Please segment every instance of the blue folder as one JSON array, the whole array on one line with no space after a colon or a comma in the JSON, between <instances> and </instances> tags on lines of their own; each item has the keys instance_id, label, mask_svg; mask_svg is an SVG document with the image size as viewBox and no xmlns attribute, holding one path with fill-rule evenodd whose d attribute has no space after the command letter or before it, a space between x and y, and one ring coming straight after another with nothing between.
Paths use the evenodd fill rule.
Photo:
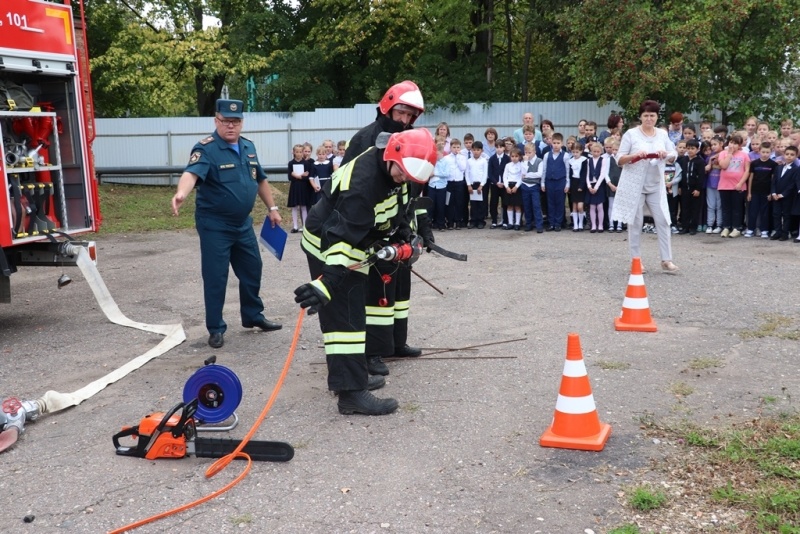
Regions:
<instances>
[{"instance_id":1,"label":"blue folder","mask_svg":"<svg viewBox=\"0 0 800 534\"><path fill-rule=\"evenodd\" d=\"M277 225L273 227L268 215L262 226L259 238L259 242L272 254L280 261L282 258L287 239L287 232Z\"/></svg>"}]
</instances>

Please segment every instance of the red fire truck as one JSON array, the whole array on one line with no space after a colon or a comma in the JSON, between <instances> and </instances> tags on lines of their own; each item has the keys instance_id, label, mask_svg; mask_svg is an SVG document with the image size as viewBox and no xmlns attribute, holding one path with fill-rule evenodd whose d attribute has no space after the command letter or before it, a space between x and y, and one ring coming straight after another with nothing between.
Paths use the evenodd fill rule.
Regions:
<instances>
[{"instance_id":1,"label":"red fire truck","mask_svg":"<svg viewBox=\"0 0 800 534\"><path fill-rule=\"evenodd\" d=\"M76 236L97 231L100 221L98 194L91 152L91 144L94 138L94 121L82 0L71 4L37 0L1 0L0 6L0 172L3 188L0 201L0 302L11 302L10 277L20 266L58 266L74 264L79 246L86 247L93 259L96 250L93 242L76 241ZM73 20L73 7L81 19Z\"/></svg>"}]
</instances>

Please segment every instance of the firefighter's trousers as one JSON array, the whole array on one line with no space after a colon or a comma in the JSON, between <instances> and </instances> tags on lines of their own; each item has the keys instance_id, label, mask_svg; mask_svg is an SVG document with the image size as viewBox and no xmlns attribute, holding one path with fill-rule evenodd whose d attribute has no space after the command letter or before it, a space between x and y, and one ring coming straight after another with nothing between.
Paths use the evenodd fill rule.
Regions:
<instances>
[{"instance_id":1,"label":"firefighter's trousers","mask_svg":"<svg viewBox=\"0 0 800 534\"><path fill-rule=\"evenodd\" d=\"M366 390L368 377L365 353L366 323L365 305L366 301L367 275L353 271L345 277L340 286L333 291L331 301L319 310L319 323L323 335L328 371L328 388L333 391L353 391ZM316 279L322 274L323 262L311 255L307 256L311 278Z\"/></svg>"},{"instance_id":2,"label":"firefighter's trousers","mask_svg":"<svg viewBox=\"0 0 800 534\"><path fill-rule=\"evenodd\" d=\"M411 285L411 272L406 264L379 260L369 269L366 312L366 355L370 357L374 356L389 357L405 346L407 341L409 304Z\"/></svg>"}]
</instances>

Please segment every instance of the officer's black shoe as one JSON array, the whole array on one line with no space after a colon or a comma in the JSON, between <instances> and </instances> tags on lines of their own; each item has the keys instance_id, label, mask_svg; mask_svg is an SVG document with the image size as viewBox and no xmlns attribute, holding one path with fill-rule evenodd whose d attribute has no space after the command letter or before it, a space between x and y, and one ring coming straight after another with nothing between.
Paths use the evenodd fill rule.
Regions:
<instances>
[{"instance_id":1,"label":"officer's black shoe","mask_svg":"<svg viewBox=\"0 0 800 534\"><path fill-rule=\"evenodd\" d=\"M412 347L407 344L400 348L396 348L393 357L418 357L422 355L422 351L420 348Z\"/></svg>"},{"instance_id":2,"label":"officer's black shoe","mask_svg":"<svg viewBox=\"0 0 800 534\"><path fill-rule=\"evenodd\" d=\"M252 328L257 327L264 331L273 331L282 329L282 324L270 321L266 319L263 319L252 324L248 324L242 325L246 328Z\"/></svg>"},{"instance_id":3,"label":"officer's black shoe","mask_svg":"<svg viewBox=\"0 0 800 534\"><path fill-rule=\"evenodd\" d=\"M397 400L392 398L381 399L376 397L366 390L359 391L343 391L339 392L338 401L338 409L341 414L348 415L356 413L367 415L383 415L392 413L398 408L399 404Z\"/></svg>"},{"instance_id":4,"label":"officer's black shoe","mask_svg":"<svg viewBox=\"0 0 800 534\"><path fill-rule=\"evenodd\" d=\"M221 348L224 343L223 333L212 333L209 337L208 342L209 346L213 348Z\"/></svg>"},{"instance_id":5,"label":"officer's black shoe","mask_svg":"<svg viewBox=\"0 0 800 534\"><path fill-rule=\"evenodd\" d=\"M367 357L367 368L370 375L382 375L384 376L389 375L389 370L387 365L385 364L380 356L373 357Z\"/></svg>"},{"instance_id":6,"label":"officer's black shoe","mask_svg":"<svg viewBox=\"0 0 800 534\"><path fill-rule=\"evenodd\" d=\"M384 387L386 382L384 377L380 375L369 375L368 380L367 388L370 392Z\"/></svg>"}]
</instances>

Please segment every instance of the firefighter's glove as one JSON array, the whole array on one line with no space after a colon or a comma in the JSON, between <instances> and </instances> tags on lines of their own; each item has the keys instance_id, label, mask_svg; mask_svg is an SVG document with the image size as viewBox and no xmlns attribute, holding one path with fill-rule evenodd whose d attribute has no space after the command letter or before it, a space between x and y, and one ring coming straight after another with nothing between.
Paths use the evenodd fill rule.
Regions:
<instances>
[{"instance_id":1,"label":"firefighter's glove","mask_svg":"<svg viewBox=\"0 0 800 534\"><path fill-rule=\"evenodd\" d=\"M410 243L412 238L413 234L411 227L405 220L399 226L393 236L393 241L404 243Z\"/></svg>"},{"instance_id":2,"label":"firefighter's glove","mask_svg":"<svg viewBox=\"0 0 800 534\"><path fill-rule=\"evenodd\" d=\"M423 245L428 253L431 251L431 245L435 244L435 240L429 216L424 215L417 218L418 235L423 239Z\"/></svg>"},{"instance_id":3,"label":"firefighter's glove","mask_svg":"<svg viewBox=\"0 0 800 534\"><path fill-rule=\"evenodd\" d=\"M295 302L299 303L302 308L308 308L308 314L312 315L318 312L320 308L330 302L334 293L348 274L348 270L345 266L331 265L325 265L322 270L322 276L318 279L303 285L295 289Z\"/></svg>"},{"instance_id":4,"label":"firefighter's glove","mask_svg":"<svg viewBox=\"0 0 800 534\"><path fill-rule=\"evenodd\" d=\"M331 298L331 293L321 279L313 281L302 285L294 290L295 295L295 302L299 303L302 308L308 308L307 314L312 315L318 312L320 308L330 302Z\"/></svg>"}]
</instances>

